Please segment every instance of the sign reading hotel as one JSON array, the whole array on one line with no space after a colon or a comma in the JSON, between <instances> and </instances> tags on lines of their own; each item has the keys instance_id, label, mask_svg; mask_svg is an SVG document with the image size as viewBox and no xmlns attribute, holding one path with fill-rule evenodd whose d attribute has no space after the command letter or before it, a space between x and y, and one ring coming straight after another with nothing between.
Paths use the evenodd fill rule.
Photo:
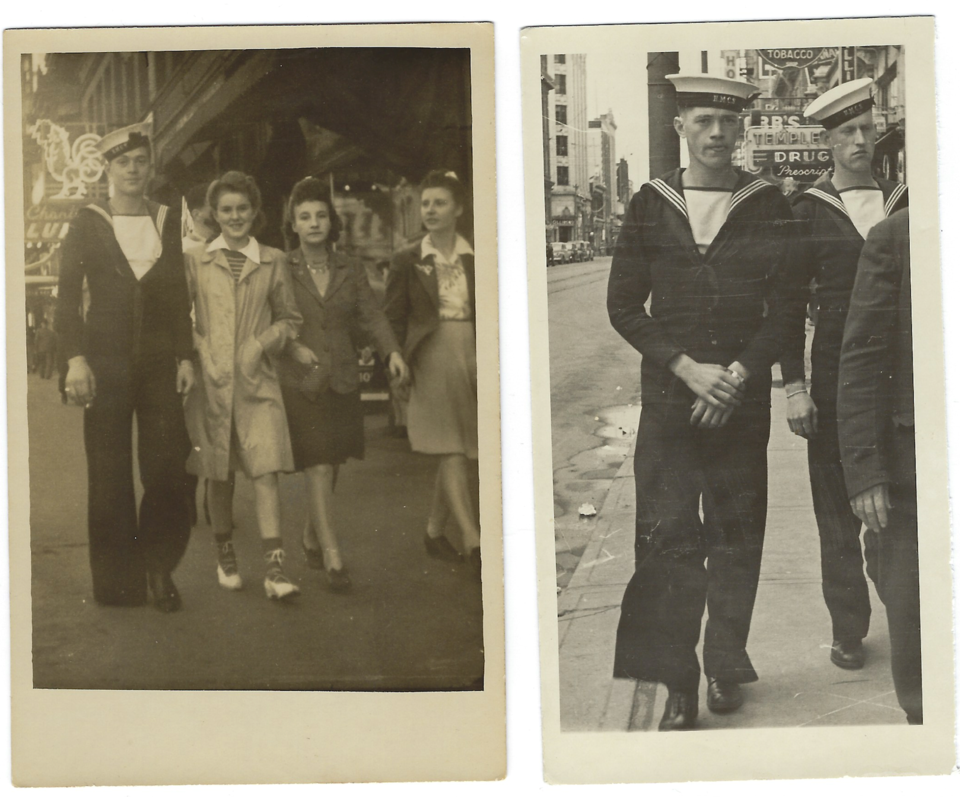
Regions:
<instances>
[{"instance_id":1,"label":"sign reading hotel","mask_svg":"<svg viewBox=\"0 0 960 797\"><path fill-rule=\"evenodd\" d=\"M782 127L766 126L749 127L745 131L744 149L746 169L755 173L766 167L770 169L773 176L779 179L792 178L799 182L812 183L832 167L832 157L829 149L821 144L820 137L823 130L819 125L795 125Z\"/></svg>"}]
</instances>

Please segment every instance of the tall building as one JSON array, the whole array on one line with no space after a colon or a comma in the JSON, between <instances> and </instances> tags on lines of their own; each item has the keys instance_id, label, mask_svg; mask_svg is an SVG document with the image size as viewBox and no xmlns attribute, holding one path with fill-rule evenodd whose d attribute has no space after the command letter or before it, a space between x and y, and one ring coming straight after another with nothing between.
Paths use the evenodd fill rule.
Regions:
<instances>
[{"instance_id":1,"label":"tall building","mask_svg":"<svg viewBox=\"0 0 960 797\"><path fill-rule=\"evenodd\" d=\"M596 200L593 209L593 228L594 238L592 242L596 251L603 254L609 254L615 242L614 226L616 221L617 186L616 127L612 110L589 122L588 145L590 156L590 172L595 185L602 187L602 192L594 190L593 195Z\"/></svg>"},{"instance_id":2,"label":"tall building","mask_svg":"<svg viewBox=\"0 0 960 797\"><path fill-rule=\"evenodd\" d=\"M541 84L541 105L543 148L544 200L545 223L547 232L547 241L551 240L551 190L554 184L551 166L551 140L550 92L555 89L554 79L549 72L548 55L540 55Z\"/></svg>"},{"instance_id":3,"label":"tall building","mask_svg":"<svg viewBox=\"0 0 960 797\"><path fill-rule=\"evenodd\" d=\"M553 56L553 72L554 90L549 96L549 118L552 135L550 147L552 181L551 196L551 225L552 241L589 240L592 229L591 223L586 85L586 54L558 54Z\"/></svg>"}]
</instances>

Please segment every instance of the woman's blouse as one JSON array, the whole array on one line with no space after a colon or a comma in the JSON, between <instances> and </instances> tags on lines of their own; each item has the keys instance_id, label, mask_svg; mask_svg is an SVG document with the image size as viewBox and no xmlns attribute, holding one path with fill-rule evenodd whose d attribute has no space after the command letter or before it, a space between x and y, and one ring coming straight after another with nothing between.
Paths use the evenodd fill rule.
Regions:
<instances>
[{"instance_id":1,"label":"woman's blouse","mask_svg":"<svg viewBox=\"0 0 960 797\"><path fill-rule=\"evenodd\" d=\"M114 215L113 220L114 233L119 244L137 279L141 280L157 261L162 253L162 247L160 237L151 215Z\"/></svg>"},{"instance_id":2,"label":"woman's blouse","mask_svg":"<svg viewBox=\"0 0 960 797\"><path fill-rule=\"evenodd\" d=\"M421 242L421 259L423 260L432 255L437 274L439 305L439 316L441 320L471 320L469 298L469 290L465 272L461 260L461 255L474 255L473 251L469 244L462 236L458 235L452 258L448 259L433 244L429 234Z\"/></svg>"},{"instance_id":3,"label":"woman's blouse","mask_svg":"<svg viewBox=\"0 0 960 797\"><path fill-rule=\"evenodd\" d=\"M235 282L238 283L242 275L247 259L260 264L260 246L254 237L250 235L248 243L245 247L239 250L234 250L229 247L222 234L208 244L207 251L212 252L222 248Z\"/></svg>"}]
</instances>

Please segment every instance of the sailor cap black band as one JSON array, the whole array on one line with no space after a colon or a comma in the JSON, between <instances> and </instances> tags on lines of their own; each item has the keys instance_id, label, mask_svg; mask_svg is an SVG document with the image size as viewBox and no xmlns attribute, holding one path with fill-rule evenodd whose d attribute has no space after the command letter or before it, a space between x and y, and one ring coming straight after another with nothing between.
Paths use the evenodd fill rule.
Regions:
<instances>
[{"instance_id":1,"label":"sailor cap black band","mask_svg":"<svg viewBox=\"0 0 960 797\"><path fill-rule=\"evenodd\" d=\"M141 147L148 147L150 142L148 136L138 132L131 132L126 141L121 142L102 153L105 160L110 161L125 153Z\"/></svg>"},{"instance_id":2,"label":"sailor cap black band","mask_svg":"<svg viewBox=\"0 0 960 797\"><path fill-rule=\"evenodd\" d=\"M852 105L820 120L819 123L827 130L833 129L862 114L873 107L875 103L873 97L868 98Z\"/></svg>"}]
</instances>

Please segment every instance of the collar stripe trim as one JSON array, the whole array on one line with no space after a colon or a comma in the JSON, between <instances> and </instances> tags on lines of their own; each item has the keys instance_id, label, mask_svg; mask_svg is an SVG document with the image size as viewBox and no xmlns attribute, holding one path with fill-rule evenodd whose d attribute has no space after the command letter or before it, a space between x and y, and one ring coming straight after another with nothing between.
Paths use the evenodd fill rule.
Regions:
<instances>
[{"instance_id":1,"label":"collar stripe trim","mask_svg":"<svg viewBox=\"0 0 960 797\"><path fill-rule=\"evenodd\" d=\"M156 226L159 234L162 240L163 230L167 215L168 207L164 205L160 205L157 215Z\"/></svg>"},{"instance_id":2,"label":"collar stripe trim","mask_svg":"<svg viewBox=\"0 0 960 797\"><path fill-rule=\"evenodd\" d=\"M893 190L890 196L885 203L884 208L885 216L889 216L898 202L905 193L907 189L905 185L899 183Z\"/></svg>"},{"instance_id":3,"label":"collar stripe trim","mask_svg":"<svg viewBox=\"0 0 960 797\"><path fill-rule=\"evenodd\" d=\"M841 213L849 218L849 215L842 201L819 189L815 188L811 188L806 191L806 195L811 195L831 205L841 212Z\"/></svg>"},{"instance_id":4,"label":"collar stripe trim","mask_svg":"<svg viewBox=\"0 0 960 797\"><path fill-rule=\"evenodd\" d=\"M662 180L658 178L648 184L659 193L682 214L684 218L688 218L684 198Z\"/></svg>"},{"instance_id":5,"label":"collar stripe trim","mask_svg":"<svg viewBox=\"0 0 960 797\"><path fill-rule=\"evenodd\" d=\"M754 194L768 187L773 187L772 185L761 180L756 180L735 193L732 198L730 206L730 212L739 204Z\"/></svg>"},{"instance_id":6,"label":"collar stripe trim","mask_svg":"<svg viewBox=\"0 0 960 797\"><path fill-rule=\"evenodd\" d=\"M86 205L87 209L94 211L104 218L113 229L113 220L110 214L97 205L95 204L91 204L87 206Z\"/></svg>"}]
</instances>

